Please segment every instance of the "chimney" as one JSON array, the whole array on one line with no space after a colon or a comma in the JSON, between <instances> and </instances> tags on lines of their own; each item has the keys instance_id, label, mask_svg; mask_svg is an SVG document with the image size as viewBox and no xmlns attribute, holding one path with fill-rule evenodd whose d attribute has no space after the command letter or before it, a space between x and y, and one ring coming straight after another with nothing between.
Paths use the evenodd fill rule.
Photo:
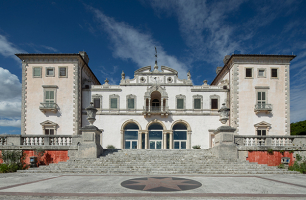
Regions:
<instances>
[{"instance_id":1,"label":"chimney","mask_svg":"<svg viewBox=\"0 0 306 200\"><path fill-rule=\"evenodd\" d=\"M84 61L88 64L89 62L89 58L86 52L84 51L80 51L79 54L83 57Z\"/></svg>"},{"instance_id":2,"label":"chimney","mask_svg":"<svg viewBox=\"0 0 306 200\"><path fill-rule=\"evenodd\" d=\"M230 55L226 55L223 60L224 64L226 64L228 60L229 60L231 56Z\"/></svg>"},{"instance_id":3,"label":"chimney","mask_svg":"<svg viewBox=\"0 0 306 200\"><path fill-rule=\"evenodd\" d=\"M218 75L220 71L221 71L223 67L217 67L216 72L217 76Z\"/></svg>"}]
</instances>

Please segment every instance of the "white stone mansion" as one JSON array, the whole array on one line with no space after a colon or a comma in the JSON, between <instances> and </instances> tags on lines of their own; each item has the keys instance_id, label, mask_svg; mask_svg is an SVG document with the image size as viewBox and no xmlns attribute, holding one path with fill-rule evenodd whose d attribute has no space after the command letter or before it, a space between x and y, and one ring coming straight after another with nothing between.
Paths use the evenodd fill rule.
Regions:
<instances>
[{"instance_id":1,"label":"white stone mansion","mask_svg":"<svg viewBox=\"0 0 306 200\"><path fill-rule=\"evenodd\" d=\"M98 110L95 125L103 131L101 135L101 142L103 149L112 144L115 148L138 149L189 149L196 145L200 145L202 149L211 148L214 144L214 132L221 124L218 111L224 102L230 109L230 119L227 124L237 129L235 134L242 135L290 135L290 80L289 71L290 61L296 56L290 55L258 55L236 54L224 57L224 67L217 67L217 74L210 86L205 80L203 85L193 86L190 73L187 74L187 79L179 80L177 71L169 67L164 66L144 67L135 71L133 79L126 79L123 71L120 85L109 85L107 79L102 86L89 67L89 59L85 51L74 54L16 54L22 61L22 123L21 127L22 135L78 135L80 128L88 124L85 108L92 102Z\"/></svg>"}]
</instances>

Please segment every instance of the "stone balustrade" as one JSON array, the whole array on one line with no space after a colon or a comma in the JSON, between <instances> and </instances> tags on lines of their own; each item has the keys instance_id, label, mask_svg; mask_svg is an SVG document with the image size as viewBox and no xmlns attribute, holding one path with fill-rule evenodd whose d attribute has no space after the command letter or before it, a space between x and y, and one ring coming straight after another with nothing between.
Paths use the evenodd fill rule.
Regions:
<instances>
[{"instance_id":1,"label":"stone balustrade","mask_svg":"<svg viewBox=\"0 0 306 200\"><path fill-rule=\"evenodd\" d=\"M306 137L304 136L281 136L271 135L267 136L247 135L236 135L234 136L235 140L235 144L241 147L241 146L250 147L255 146L253 147L264 146L272 146L278 147L276 146L283 147L303 147L306 143Z\"/></svg>"},{"instance_id":2,"label":"stone balustrade","mask_svg":"<svg viewBox=\"0 0 306 200\"><path fill-rule=\"evenodd\" d=\"M53 136L44 135L36 136L30 136L26 135L28 136L21 136L21 145L32 146L40 146L44 145L57 146L70 146L72 143L72 136L63 136L59 135Z\"/></svg>"},{"instance_id":3,"label":"stone balustrade","mask_svg":"<svg viewBox=\"0 0 306 200\"><path fill-rule=\"evenodd\" d=\"M3 145L7 145L7 137L5 136L1 136L0 134L0 146Z\"/></svg>"}]
</instances>

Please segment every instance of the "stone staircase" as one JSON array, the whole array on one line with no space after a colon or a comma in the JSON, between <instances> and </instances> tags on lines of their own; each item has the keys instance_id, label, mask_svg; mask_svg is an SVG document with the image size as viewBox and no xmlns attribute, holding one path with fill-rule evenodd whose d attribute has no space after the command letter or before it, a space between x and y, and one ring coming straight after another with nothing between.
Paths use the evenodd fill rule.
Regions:
<instances>
[{"instance_id":1,"label":"stone staircase","mask_svg":"<svg viewBox=\"0 0 306 200\"><path fill-rule=\"evenodd\" d=\"M31 168L27 170L20 170L19 173L88 173L133 175L158 175L181 174L285 174L298 173L265 165L260 165L256 163L250 163L247 161L242 161L220 160L213 155L210 150L199 149L181 150L144 150L123 150L94 159L71 158L66 162L61 162L57 164L51 164L47 166L41 166L38 168Z\"/></svg>"}]
</instances>

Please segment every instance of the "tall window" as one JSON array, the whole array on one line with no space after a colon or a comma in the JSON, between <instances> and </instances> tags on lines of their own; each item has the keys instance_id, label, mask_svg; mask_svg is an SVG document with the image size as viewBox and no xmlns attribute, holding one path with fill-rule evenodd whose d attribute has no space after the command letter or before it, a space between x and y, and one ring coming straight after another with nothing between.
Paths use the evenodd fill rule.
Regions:
<instances>
[{"instance_id":1,"label":"tall window","mask_svg":"<svg viewBox=\"0 0 306 200\"><path fill-rule=\"evenodd\" d=\"M111 98L111 108L115 108L116 110L117 106L117 98Z\"/></svg>"},{"instance_id":2,"label":"tall window","mask_svg":"<svg viewBox=\"0 0 306 200\"><path fill-rule=\"evenodd\" d=\"M246 73L245 77L250 78L254 77L253 76L253 69L251 68L246 68Z\"/></svg>"},{"instance_id":3,"label":"tall window","mask_svg":"<svg viewBox=\"0 0 306 200\"><path fill-rule=\"evenodd\" d=\"M136 109L136 95L130 94L126 96L126 103L127 109L131 109L129 110L133 109Z\"/></svg>"},{"instance_id":4,"label":"tall window","mask_svg":"<svg viewBox=\"0 0 306 200\"><path fill-rule=\"evenodd\" d=\"M129 100L128 98L128 109L134 109L134 99L130 98Z\"/></svg>"},{"instance_id":5,"label":"tall window","mask_svg":"<svg viewBox=\"0 0 306 200\"><path fill-rule=\"evenodd\" d=\"M273 78L277 78L278 76L278 69L276 68L272 68L271 71L271 77Z\"/></svg>"},{"instance_id":6,"label":"tall window","mask_svg":"<svg viewBox=\"0 0 306 200\"><path fill-rule=\"evenodd\" d=\"M201 109L201 99L194 99L194 109Z\"/></svg>"},{"instance_id":7,"label":"tall window","mask_svg":"<svg viewBox=\"0 0 306 200\"><path fill-rule=\"evenodd\" d=\"M112 109L119 109L119 95L118 95L112 94L114 95L110 95L109 98L109 108Z\"/></svg>"},{"instance_id":8,"label":"tall window","mask_svg":"<svg viewBox=\"0 0 306 200\"><path fill-rule=\"evenodd\" d=\"M149 145L150 149L161 149L162 147L162 135L163 127L159 124L155 123L151 125L150 125L148 129L149 131Z\"/></svg>"},{"instance_id":9,"label":"tall window","mask_svg":"<svg viewBox=\"0 0 306 200\"><path fill-rule=\"evenodd\" d=\"M100 102L101 104L100 99L101 98L94 98L94 107L96 108L100 108Z\"/></svg>"},{"instance_id":10,"label":"tall window","mask_svg":"<svg viewBox=\"0 0 306 200\"><path fill-rule=\"evenodd\" d=\"M184 109L184 99L177 99L177 109Z\"/></svg>"},{"instance_id":11,"label":"tall window","mask_svg":"<svg viewBox=\"0 0 306 200\"><path fill-rule=\"evenodd\" d=\"M218 99L211 99L211 109L218 109Z\"/></svg>"},{"instance_id":12,"label":"tall window","mask_svg":"<svg viewBox=\"0 0 306 200\"><path fill-rule=\"evenodd\" d=\"M258 92L257 95L258 99L257 97L257 103L259 108L265 108L266 100L266 92Z\"/></svg>"},{"instance_id":13,"label":"tall window","mask_svg":"<svg viewBox=\"0 0 306 200\"><path fill-rule=\"evenodd\" d=\"M45 103L46 103L50 104L55 103L55 91L51 90L53 91L47 90L45 92Z\"/></svg>"},{"instance_id":14,"label":"tall window","mask_svg":"<svg viewBox=\"0 0 306 200\"><path fill-rule=\"evenodd\" d=\"M125 149L137 149L138 137L138 132L139 128L136 124L132 123L131 123L127 125L126 125L124 129L124 139Z\"/></svg>"},{"instance_id":15,"label":"tall window","mask_svg":"<svg viewBox=\"0 0 306 200\"><path fill-rule=\"evenodd\" d=\"M173 126L173 137L174 145L174 149L186 149L187 137L187 129L185 125L184 124L178 123Z\"/></svg>"}]
</instances>

